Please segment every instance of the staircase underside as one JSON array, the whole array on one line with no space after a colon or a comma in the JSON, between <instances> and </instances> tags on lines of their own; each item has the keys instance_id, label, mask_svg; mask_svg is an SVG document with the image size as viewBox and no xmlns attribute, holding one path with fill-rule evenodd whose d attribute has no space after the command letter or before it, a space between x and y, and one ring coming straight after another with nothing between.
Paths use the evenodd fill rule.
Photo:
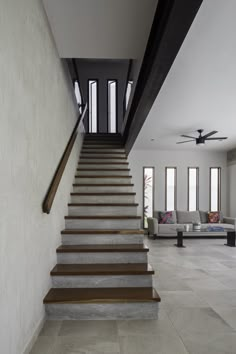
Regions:
<instances>
[{"instance_id":1,"label":"staircase underside","mask_svg":"<svg viewBox=\"0 0 236 354\"><path fill-rule=\"evenodd\" d=\"M52 282L53 286L44 299L48 319L152 319L157 317L160 298L152 284L152 276L154 272L147 259L148 248L144 245L143 240L144 231L140 229L140 218L137 214L138 204L135 203L135 197L126 155L119 135L113 134L99 135L87 134L85 137L71 195L71 201L68 205L68 216L65 216L65 228L62 232L62 245L56 250L58 263L51 271Z\"/></svg>"}]
</instances>

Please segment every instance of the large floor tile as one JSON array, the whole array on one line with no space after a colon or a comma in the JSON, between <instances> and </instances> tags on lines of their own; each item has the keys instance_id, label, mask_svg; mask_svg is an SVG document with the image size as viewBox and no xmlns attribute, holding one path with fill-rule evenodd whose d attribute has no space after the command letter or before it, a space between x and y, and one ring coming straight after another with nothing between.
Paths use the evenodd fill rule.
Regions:
<instances>
[{"instance_id":1,"label":"large floor tile","mask_svg":"<svg viewBox=\"0 0 236 354\"><path fill-rule=\"evenodd\" d=\"M192 291L160 291L159 293L162 299L162 306L165 310L169 312L169 311L180 308L202 308L209 307L208 303L205 301L195 293Z\"/></svg>"},{"instance_id":2,"label":"large floor tile","mask_svg":"<svg viewBox=\"0 0 236 354\"><path fill-rule=\"evenodd\" d=\"M116 336L117 334L117 326L116 321L102 321L88 320L85 320L81 321L63 321L61 328L59 332L59 336L67 336L90 337L95 336L102 337L108 337Z\"/></svg>"},{"instance_id":3,"label":"large floor tile","mask_svg":"<svg viewBox=\"0 0 236 354\"><path fill-rule=\"evenodd\" d=\"M231 332L232 328L214 311L210 308L180 308L172 311L168 314L173 324L176 329L180 334L185 333L204 333L210 335L217 333L224 333Z\"/></svg>"},{"instance_id":4,"label":"large floor tile","mask_svg":"<svg viewBox=\"0 0 236 354\"><path fill-rule=\"evenodd\" d=\"M103 337L99 337L86 337L82 338L74 337L58 337L53 353L54 354L120 354L120 347L118 339L114 338L110 338L109 336ZM40 353L43 354L45 353Z\"/></svg>"},{"instance_id":5,"label":"large floor tile","mask_svg":"<svg viewBox=\"0 0 236 354\"><path fill-rule=\"evenodd\" d=\"M59 333L60 329L62 325L62 321L46 321L43 328L42 329L39 336L57 336Z\"/></svg>"},{"instance_id":6,"label":"large floor tile","mask_svg":"<svg viewBox=\"0 0 236 354\"><path fill-rule=\"evenodd\" d=\"M44 336L46 337L39 336L33 348L30 353L31 354L52 354L56 353L54 351L56 344L56 338L58 337Z\"/></svg>"},{"instance_id":7,"label":"large floor tile","mask_svg":"<svg viewBox=\"0 0 236 354\"><path fill-rule=\"evenodd\" d=\"M219 307L225 307L227 308L236 307L236 289L234 290L226 289L228 290L219 290L215 291L211 290L209 291L199 290L198 293L201 298L208 302L208 303L212 308Z\"/></svg>"},{"instance_id":8,"label":"large floor tile","mask_svg":"<svg viewBox=\"0 0 236 354\"><path fill-rule=\"evenodd\" d=\"M166 333L165 335L159 335L157 332L156 336L149 337L145 336L130 336L120 337L121 350L121 354L189 354L180 338L178 336L174 336L170 333Z\"/></svg>"},{"instance_id":9,"label":"large floor tile","mask_svg":"<svg viewBox=\"0 0 236 354\"><path fill-rule=\"evenodd\" d=\"M187 334L182 335L182 339L189 353L190 354L236 354L236 332L234 333L215 333L210 336L206 333L196 334Z\"/></svg>"}]
</instances>

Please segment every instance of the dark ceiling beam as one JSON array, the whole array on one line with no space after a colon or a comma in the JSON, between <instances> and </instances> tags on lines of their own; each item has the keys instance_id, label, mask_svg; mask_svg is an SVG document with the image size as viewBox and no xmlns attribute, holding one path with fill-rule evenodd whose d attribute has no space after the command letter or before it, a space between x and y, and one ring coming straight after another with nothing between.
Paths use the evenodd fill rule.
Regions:
<instances>
[{"instance_id":1,"label":"dark ceiling beam","mask_svg":"<svg viewBox=\"0 0 236 354\"><path fill-rule=\"evenodd\" d=\"M199 9L203 0L159 0L145 53L133 98L123 134L127 153L129 153L142 127L153 104L161 88L172 65L184 40Z\"/></svg>"}]
</instances>

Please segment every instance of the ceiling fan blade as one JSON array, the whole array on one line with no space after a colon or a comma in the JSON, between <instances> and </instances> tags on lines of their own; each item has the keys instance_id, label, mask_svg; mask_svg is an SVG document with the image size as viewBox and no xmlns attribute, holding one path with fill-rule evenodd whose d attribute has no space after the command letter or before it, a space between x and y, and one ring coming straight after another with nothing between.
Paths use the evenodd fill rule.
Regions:
<instances>
[{"instance_id":1,"label":"ceiling fan blade","mask_svg":"<svg viewBox=\"0 0 236 354\"><path fill-rule=\"evenodd\" d=\"M218 137L216 138L208 138L204 140L224 140L228 138L226 137Z\"/></svg>"},{"instance_id":2,"label":"ceiling fan blade","mask_svg":"<svg viewBox=\"0 0 236 354\"><path fill-rule=\"evenodd\" d=\"M213 131L201 137L204 139L205 139L211 136L212 135L216 134L217 133L219 132L217 131Z\"/></svg>"},{"instance_id":3,"label":"ceiling fan blade","mask_svg":"<svg viewBox=\"0 0 236 354\"><path fill-rule=\"evenodd\" d=\"M191 142L196 140L194 139L195 140L191 140L179 142L175 143L177 144L181 144Z\"/></svg>"},{"instance_id":4,"label":"ceiling fan blade","mask_svg":"<svg viewBox=\"0 0 236 354\"><path fill-rule=\"evenodd\" d=\"M196 139L196 138L191 136L185 135L181 135L181 137L189 138L192 139Z\"/></svg>"}]
</instances>

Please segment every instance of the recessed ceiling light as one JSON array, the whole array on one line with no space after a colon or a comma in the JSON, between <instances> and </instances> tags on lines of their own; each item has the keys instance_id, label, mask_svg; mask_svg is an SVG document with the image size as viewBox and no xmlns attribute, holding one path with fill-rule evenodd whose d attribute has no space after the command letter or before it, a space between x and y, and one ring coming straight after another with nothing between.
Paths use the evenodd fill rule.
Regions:
<instances>
[{"instance_id":1,"label":"recessed ceiling light","mask_svg":"<svg viewBox=\"0 0 236 354\"><path fill-rule=\"evenodd\" d=\"M151 141L152 141L156 140L152 138Z\"/></svg>"}]
</instances>

